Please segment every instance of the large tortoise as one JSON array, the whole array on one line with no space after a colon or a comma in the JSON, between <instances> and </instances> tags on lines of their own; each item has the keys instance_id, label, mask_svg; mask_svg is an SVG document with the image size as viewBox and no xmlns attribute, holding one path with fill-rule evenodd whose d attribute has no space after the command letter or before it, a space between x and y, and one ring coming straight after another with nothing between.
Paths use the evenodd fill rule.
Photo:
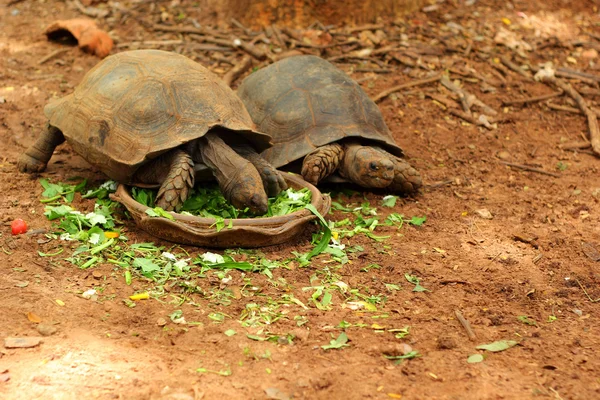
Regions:
<instances>
[{"instance_id":1,"label":"large tortoise","mask_svg":"<svg viewBox=\"0 0 600 400\"><path fill-rule=\"evenodd\" d=\"M364 187L381 188L398 193L411 193L422 185L420 174L403 159L403 151L395 142L377 106L366 94L357 83L329 62L318 57L306 55L286 58L253 73L244 79L237 92L259 130L273 136L274 146L261 153L266 160L276 167L282 167L294 162L302 162L301 172L304 179L315 185L336 171L345 179Z\"/></svg>"},{"instance_id":2,"label":"large tortoise","mask_svg":"<svg viewBox=\"0 0 600 400\"><path fill-rule=\"evenodd\" d=\"M286 185L279 173L259 156L256 150L261 151L270 146L271 137L255 130L251 119L242 103L229 87L210 71L182 55L158 50L141 50L124 52L108 57L88 72L72 94L48 104L44 111L50 123L40 137L19 159L18 168L23 172L39 172L44 170L56 146L67 140L76 152L111 178L121 183L160 186L156 204L166 210L177 210L187 198L194 183L194 164L203 162L213 172L225 197L234 205L240 208L248 207L256 213L264 214L267 210L267 194L275 197Z\"/></svg>"}]
</instances>

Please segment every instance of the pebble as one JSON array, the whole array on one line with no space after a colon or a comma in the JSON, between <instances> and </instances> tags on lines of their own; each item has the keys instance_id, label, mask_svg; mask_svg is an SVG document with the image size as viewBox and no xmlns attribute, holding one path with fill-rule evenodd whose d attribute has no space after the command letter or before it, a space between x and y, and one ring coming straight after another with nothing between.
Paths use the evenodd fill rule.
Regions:
<instances>
[{"instance_id":1,"label":"pebble","mask_svg":"<svg viewBox=\"0 0 600 400\"><path fill-rule=\"evenodd\" d=\"M457 344L455 339L449 336L442 336L438 338L437 343L437 347L440 349L453 349L457 347Z\"/></svg>"},{"instance_id":2,"label":"pebble","mask_svg":"<svg viewBox=\"0 0 600 400\"><path fill-rule=\"evenodd\" d=\"M45 324L39 324L37 327L38 332L43 336L50 336L57 332L57 328L51 325Z\"/></svg>"},{"instance_id":3,"label":"pebble","mask_svg":"<svg viewBox=\"0 0 600 400\"><path fill-rule=\"evenodd\" d=\"M493 216L489 210L485 209L478 209L474 211L477 214L482 218L491 220L492 218L493 220Z\"/></svg>"},{"instance_id":4,"label":"pebble","mask_svg":"<svg viewBox=\"0 0 600 400\"><path fill-rule=\"evenodd\" d=\"M581 55L582 58L590 59L594 59L598 57L598 51L595 49L589 49L582 52Z\"/></svg>"},{"instance_id":5,"label":"pebble","mask_svg":"<svg viewBox=\"0 0 600 400\"><path fill-rule=\"evenodd\" d=\"M92 272L92 276L96 279L101 279L103 276L103 274L99 271L96 270Z\"/></svg>"},{"instance_id":6,"label":"pebble","mask_svg":"<svg viewBox=\"0 0 600 400\"><path fill-rule=\"evenodd\" d=\"M289 400L292 398L288 394L284 392L277 388L271 387L264 390L268 399L283 400Z\"/></svg>"},{"instance_id":7,"label":"pebble","mask_svg":"<svg viewBox=\"0 0 600 400\"><path fill-rule=\"evenodd\" d=\"M156 322L158 326L162 327L166 325L167 323L166 319L161 317L159 318L158 318Z\"/></svg>"},{"instance_id":8,"label":"pebble","mask_svg":"<svg viewBox=\"0 0 600 400\"><path fill-rule=\"evenodd\" d=\"M38 337L7 337L4 341L5 348L29 348L38 346L42 342L42 338Z\"/></svg>"},{"instance_id":9,"label":"pebble","mask_svg":"<svg viewBox=\"0 0 600 400\"><path fill-rule=\"evenodd\" d=\"M499 151L501 152L497 153L497 158L501 159L502 160L507 161L511 159L511 155L509 152L505 151Z\"/></svg>"}]
</instances>

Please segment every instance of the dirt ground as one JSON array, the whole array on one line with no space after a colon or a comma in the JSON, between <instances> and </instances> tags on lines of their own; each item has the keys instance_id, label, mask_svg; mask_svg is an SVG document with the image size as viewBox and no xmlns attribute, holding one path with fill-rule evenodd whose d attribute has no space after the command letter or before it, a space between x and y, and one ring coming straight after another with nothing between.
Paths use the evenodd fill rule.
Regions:
<instances>
[{"instance_id":1,"label":"dirt ground","mask_svg":"<svg viewBox=\"0 0 600 400\"><path fill-rule=\"evenodd\" d=\"M412 164L421 171L426 185L417 196L400 199L393 208L381 207L382 193L363 194L384 218L389 212L428 217L423 226L379 227L375 233L391 237L379 243L361 234L341 241L348 246L362 246L365 251L349 254L349 262L341 265L322 254L307 267L275 268L272 280L261 274L230 272L229 288L254 287L224 301L208 295L224 284L212 275L198 283L207 295L194 295L181 305L174 294L139 302L131 309L122 300L152 284L137 278L130 287L112 263L82 270L65 261L73 247L54 257L39 257L65 244L37 235L11 237L9 224L15 218L24 218L33 229L52 227L44 215L39 177L61 182L78 175L97 185L106 179L63 144L40 177L16 172L17 157L36 138L44 124L43 107L52 97L68 94L99 59L75 48L48 42L42 30L55 20L82 16L68 1L20 1L0 9L0 153L0 244L0 338L41 336L26 314L32 312L58 330L35 348L0 350L0 397L4 399L139 399L294 398L317 399L401 398L410 399L600 399L599 318L600 277L595 249L600 245L600 161L587 149L572 152L559 146L584 140L589 129L584 115L551 109L545 102L506 106L503 102L551 93L556 89L501 66L500 56L514 56L515 63L535 65L545 62L592 75L566 78L593 106L598 99L600 32L596 1L458 1L441 3L385 26L411 48L397 58L388 58L383 66L365 60L363 65L340 60L336 65L352 74L371 97L395 85L420 79L444 68L470 92L505 117L490 129L467 123L452 114L428 95L452 94L437 83L410 88L378 103L388 124ZM344 308L347 297L335 291L330 310L319 310L310 300L311 275L322 279L328 273L360 292L380 298L373 313ZM136 40L178 39L178 35L158 33L134 18L98 20L120 44ZM121 8L136 7L147 21L173 23L168 15L182 15L203 22L200 10L174 2L157 2L153 9L141 2L121 2ZM249 302L278 310L280 319L262 327L243 327L238 320ZM277 261L311 249L309 232L291 243L262 250L267 258ZM138 230L133 222L125 221L129 243L148 242L171 246ZM320 348L341 333L341 320L356 325L346 328L349 347L327 350ZM497 353L475 350L475 346L500 340L516 340L517 346ZM207 57L211 53L182 49L221 74L231 67ZM291 343L252 340L245 335L269 332L294 338ZM383 355L403 353L402 349L416 350L421 356L396 364ZM455 316L458 309L470 323L477 338L471 341ZM428 292L414 292L404 273L416 275ZM167 317L175 310L182 310L190 325L175 324ZM335 200L355 207L364 201L361 193ZM102 290L98 300L85 300L80 294L93 287ZM356 67L389 68L392 73L355 72ZM408 336L400 339L387 330L410 326ZM290 293L309 307L279 302ZM88 210L93 202L76 197L74 207ZM485 354L483 363L467 363L468 355ZM340 221L350 214L334 210L327 218ZM219 323L208 316L216 311L231 316ZM565 95L549 102L576 107ZM67 50L40 65L42 58L63 47ZM508 166L506 162L527 166L551 175ZM184 247L192 257L208 249ZM497 39L500 31L513 40ZM382 268L360 271L375 263ZM238 335L223 334L232 328Z\"/></svg>"}]
</instances>

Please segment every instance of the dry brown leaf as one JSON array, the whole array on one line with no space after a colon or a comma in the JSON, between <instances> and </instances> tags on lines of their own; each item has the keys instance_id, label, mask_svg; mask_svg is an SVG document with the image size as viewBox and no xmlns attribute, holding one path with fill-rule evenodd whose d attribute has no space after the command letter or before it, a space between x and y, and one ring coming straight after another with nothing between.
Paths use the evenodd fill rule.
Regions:
<instances>
[{"instance_id":1,"label":"dry brown leaf","mask_svg":"<svg viewBox=\"0 0 600 400\"><path fill-rule=\"evenodd\" d=\"M27 315L28 320L31 322L35 323L39 323L41 322L41 318L36 314L32 312L28 312Z\"/></svg>"},{"instance_id":2,"label":"dry brown leaf","mask_svg":"<svg viewBox=\"0 0 600 400\"><path fill-rule=\"evenodd\" d=\"M45 33L49 40L58 40L68 36L74 37L77 41L80 48L89 53L94 54L101 58L107 57L114 45L113 41L106 32L98 28L92 19L78 18L77 19L63 20L56 21L46 28Z\"/></svg>"}]
</instances>

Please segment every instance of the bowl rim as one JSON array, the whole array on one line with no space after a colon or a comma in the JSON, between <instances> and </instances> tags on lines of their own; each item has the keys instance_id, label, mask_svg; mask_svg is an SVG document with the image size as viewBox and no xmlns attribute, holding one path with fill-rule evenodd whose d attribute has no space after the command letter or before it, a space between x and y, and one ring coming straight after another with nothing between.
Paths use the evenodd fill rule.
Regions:
<instances>
[{"instance_id":1,"label":"bowl rim","mask_svg":"<svg viewBox=\"0 0 600 400\"><path fill-rule=\"evenodd\" d=\"M225 224L234 227L267 226L281 225L291 221L309 216L314 214L309 210L304 208L282 216L247 218L224 218ZM291 172L283 172L282 176L288 185L295 188L308 188L311 193L311 204L317 210L321 209L323 201L323 196L329 196L321 192L313 185L306 181L300 176ZM131 194L129 185L119 184L117 190L111 198L121 203L128 209L133 209L141 214L145 214L147 210L151 208L136 201ZM204 217L184 215L173 211L168 212L174 217L174 221L179 221L185 223L190 223L197 226L210 226L216 223L218 219Z\"/></svg>"}]
</instances>

